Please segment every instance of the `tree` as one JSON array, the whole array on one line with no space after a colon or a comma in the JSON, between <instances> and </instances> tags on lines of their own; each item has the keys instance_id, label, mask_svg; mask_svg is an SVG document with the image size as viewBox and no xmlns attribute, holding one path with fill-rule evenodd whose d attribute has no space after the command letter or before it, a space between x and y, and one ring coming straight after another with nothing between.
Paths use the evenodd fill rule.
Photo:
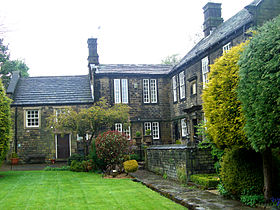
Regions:
<instances>
[{"instance_id":1,"label":"tree","mask_svg":"<svg viewBox=\"0 0 280 210\"><path fill-rule=\"evenodd\" d=\"M275 147L279 147L280 139L280 16L266 23L261 27L257 31L241 56L239 61L240 67L240 80L238 88L238 97L242 104L242 109L246 118L245 129L246 135L254 150L262 153L264 180L264 196L267 201L272 197L272 186L274 185L272 182L272 157L271 148Z\"/></svg>"},{"instance_id":2,"label":"tree","mask_svg":"<svg viewBox=\"0 0 280 210\"><path fill-rule=\"evenodd\" d=\"M61 110L59 115L54 114L48 118L48 127L62 133L69 133L77 134L83 138L85 156L89 154L89 146L91 145L93 138L97 136L100 132L113 127L115 123L120 123L124 124L124 128L128 126L129 116L129 109L130 109L127 105L119 104L115 104L114 106L110 106L104 98L102 98L91 107L82 109L80 111L76 111L71 108ZM90 137L88 141L86 138L87 134Z\"/></svg>"},{"instance_id":3,"label":"tree","mask_svg":"<svg viewBox=\"0 0 280 210\"><path fill-rule=\"evenodd\" d=\"M237 64L240 54L244 50L245 42L232 48L229 52L225 53L211 65L211 70L209 74L209 82L204 90L202 94L203 104L203 110L205 114L206 120L207 133L216 145L219 148L223 149L227 147L237 146L242 147L249 147L249 144L243 129L245 123L244 116L241 111L241 102L237 98L237 86L239 78L238 72L239 68Z\"/></svg>"},{"instance_id":4,"label":"tree","mask_svg":"<svg viewBox=\"0 0 280 210\"><path fill-rule=\"evenodd\" d=\"M29 69L23 60L10 60L10 56L8 48L3 42L3 39L0 39L0 76L2 80L4 87L7 88L9 84L10 79L13 71L20 71L22 77L27 77L29 76L28 71Z\"/></svg>"},{"instance_id":5,"label":"tree","mask_svg":"<svg viewBox=\"0 0 280 210\"><path fill-rule=\"evenodd\" d=\"M6 60L1 67L0 74L2 74L2 80L5 87L6 88L8 87L11 76L13 71L18 71L20 72L22 77L28 77L29 75L28 73L29 67L25 64L23 60L15 60L9 61L11 60Z\"/></svg>"},{"instance_id":6,"label":"tree","mask_svg":"<svg viewBox=\"0 0 280 210\"><path fill-rule=\"evenodd\" d=\"M6 96L4 88L0 78L0 167L6 155L9 148L9 142L11 135L11 123L10 108L10 104L11 100Z\"/></svg>"},{"instance_id":7,"label":"tree","mask_svg":"<svg viewBox=\"0 0 280 210\"><path fill-rule=\"evenodd\" d=\"M174 65L178 64L181 59L179 56L179 54L174 54L170 56L165 57L167 58L162 59L161 63L164 64L176 66Z\"/></svg>"}]
</instances>

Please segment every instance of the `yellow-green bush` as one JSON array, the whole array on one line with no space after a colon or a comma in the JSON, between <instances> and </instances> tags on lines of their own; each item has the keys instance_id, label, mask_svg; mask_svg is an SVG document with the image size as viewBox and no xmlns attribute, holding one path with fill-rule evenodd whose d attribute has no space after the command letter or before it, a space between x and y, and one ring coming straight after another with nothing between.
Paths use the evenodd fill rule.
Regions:
<instances>
[{"instance_id":1,"label":"yellow-green bush","mask_svg":"<svg viewBox=\"0 0 280 210\"><path fill-rule=\"evenodd\" d=\"M212 188L216 188L219 183L219 180L217 175L215 174L194 174L196 175L191 175L190 178L191 181L199 185L203 188L205 189Z\"/></svg>"},{"instance_id":2,"label":"yellow-green bush","mask_svg":"<svg viewBox=\"0 0 280 210\"><path fill-rule=\"evenodd\" d=\"M11 100L6 96L5 90L1 80L0 78L0 132L0 167L9 149L9 140L11 136L11 123L10 104Z\"/></svg>"},{"instance_id":3,"label":"yellow-green bush","mask_svg":"<svg viewBox=\"0 0 280 210\"><path fill-rule=\"evenodd\" d=\"M222 157L220 176L221 180L226 191L232 195L238 198L243 194L252 195L257 195L262 194L263 184L262 161L261 155L252 150L248 150L244 149L235 148L230 150L226 148L223 158Z\"/></svg>"},{"instance_id":4,"label":"yellow-green bush","mask_svg":"<svg viewBox=\"0 0 280 210\"><path fill-rule=\"evenodd\" d=\"M241 104L239 100L237 100L237 86L239 79L239 67L237 63L239 59L240 55L244 48L245 44L243 42L229 51L219 58L215 60L214 64L210 66L211 70L209 74L209 81L202 93L203 104L203 108L207 122L206 121L207 132L215 144L220 148L230 147L234 145L238 145L241 147L245 145L248 146L248 141L243 130L245 122L244 117L241 111Z\"/></svg>"},{"instance_id":5,"label":"yellow-green bush","mask_svg":"<svg viewBox=\"0 0 280 210\"><path fill-rule=\"evenodd\" d=\"M135 160L129 160L127 161L126 161L123 163L124 167L124 169L127 173L132 172L136 172L138 169L138 162Z\"/></svg>"}]
</instances>

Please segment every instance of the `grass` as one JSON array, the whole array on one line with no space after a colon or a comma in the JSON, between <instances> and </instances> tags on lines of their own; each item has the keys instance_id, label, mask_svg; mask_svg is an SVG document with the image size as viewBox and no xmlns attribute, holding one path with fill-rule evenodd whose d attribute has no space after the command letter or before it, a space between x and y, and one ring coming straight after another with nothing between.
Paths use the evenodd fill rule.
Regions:
<instances>
[{"instance_id":1,"label":"grass","mask_svg":"<svg viewBox=\"0 0 280 210\"><path fill-rule=\"evenodd\" d=\"M101 175L90 173L81 173L66 171L11 171L7 172L0 172L0 209L60 209L129 209L185 209L184 207L162 196L139 183L134 182L128 179L103 179Z\"/></svg>"}]
</instances>

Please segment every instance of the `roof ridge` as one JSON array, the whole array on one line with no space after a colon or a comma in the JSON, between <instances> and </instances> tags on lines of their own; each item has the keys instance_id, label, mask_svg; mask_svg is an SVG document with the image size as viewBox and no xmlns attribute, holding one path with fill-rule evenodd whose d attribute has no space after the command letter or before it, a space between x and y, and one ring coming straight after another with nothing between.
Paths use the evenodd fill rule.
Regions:
<instances>
[{"instance_id":1,"label":"roof ridge","mask_svg":"<svg viewBox=\"0 0 280 210\"><path fill-rule=\"evenodd\" d=\"M29 79L32 78L30 79L37 78L51 78L60 77L58 78L65 77L84 77L89 75L60 75L58 76L37 76L25 77L21 77L21 79Z\"/></svg>"}]
</instances>

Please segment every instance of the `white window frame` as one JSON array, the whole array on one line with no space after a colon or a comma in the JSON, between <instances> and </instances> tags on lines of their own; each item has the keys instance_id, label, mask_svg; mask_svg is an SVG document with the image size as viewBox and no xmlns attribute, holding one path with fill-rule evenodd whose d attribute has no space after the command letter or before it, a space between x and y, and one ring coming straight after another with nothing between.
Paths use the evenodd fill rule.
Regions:
<instances>
[{"instance_id":1,"label":"white window frame","mask_svg":"<svg viewBox=\"0 0 280 210\"><path fill-rule=\"evenodd\" d=\"M152 122L152 131L153 139L159 139L159 122Z\"/></svg>"},{"instance_id":2,"label":"white window frame","mask_svg":"<svg viewBox=\"0 0 280 210\"><path fill-rule=\"evenodd\" d=\"M143 79L143 102L146 103L150 103L150 86L149 79Z\"/></svg>"},{"instance_id":3,"label":"white window frame","mask_svg":"<svg viewBox=\"0 0 280 210\"><path fill-rule=\"evenodd\" d=\"M185 72L183 71L179 73L179 79L180 93L180 97L181 101L183 98L184 100L186 95L185 92Z\"/></svg>"},{"instance_id":4,"label":"white window frame","mask_svg":"<svg viewBox=\"0 0 280 210\"><path fill-rule=\"evenodd\" d=\"M206 57L201 60L202 66L202 76L203 88L205 88L207 83L209 82L208 78L209 68L209 63L208 56Z\"/></svg>"},{"instance_id":5,"label":"white window frame","mask_svg":"<svg viewBox=\"0 0 280 210\"><path fill-rule=\"evenodd\" d=\"M173 95L173 102L177 102L178 98L177 100L177 80L176 75L172 77L172 81Z\"/></svg>"},{"instance_id":6,"label":"white window frame","mask_svg":"<svg viewBox=\"0 0 280 210\"><path fill-rule=\"evenodd\" d=\"M127 136L128 140L131 140L131 130L129 125L127 129L123 129L123 133Z\"/></svg>"},{"instance_id":7,"label":"white window frame","mask_svg":"<svg viewBox=\"0 0 280 210\"><path fill-rule=\"evenodd\" d=\"M193 95L197 94L197 90L196 81L192 83L191 84L191 91L192 95Z\"/></svg>"},{"instance_id":8,"label":"white window frame","mask_svg":"<svg viewBox=\"0 0 280 210\"><path fill-rule=\"evenodd\" d=\"M151 133L153 137L153 139L159 139L159 132L160 134L159 126L159 122L144 122L144 132L145 134L148 129L151 130Z\"/></svg>"},{"instance_id":9,"label":"white window frame","mask_svg":"<svg viewBox=\"0 0 280 210\"><path fill-rule=\"evenodd\" d=\"M25 110L25 127L28 128L39 128L40 126L40 110L38 109L29 109ZM30 124L35 124L33 125L28 125L28 120L34 121L38 120L37 121L36 125L34 122ZM37 114L35 115L34 111L35 112L37 112ZM33 113L33 114L31 113L32 111Z\"/></svg>"},{"instance_id":10,"label":"white window frame","mask_svg":"<svg viewBox=\"0 0 280 210\"><path fill-rule=\"evenodd\" d=\"M115 104L122 103L127 104L128 102L128 79L114 79L114 100Z\"/></svg>"},{"instance_id":11,"label":"white window frame","mask_svg":"<svg viewBox=\"0 0 280 210\"><path fill-rule=\"evenodd\" d=\"M143 102L146 103L157 103L158 101L157 84L157 79L143 79Z\"/></svg>"},{"instance_id":12,"label":"white window frame","mask_svg":"<svg viewBox=\"0 0 280 210\"><path fill-rule=\"evenodd\" d=\"M83 137L81 135L80 137L78 133L77 135L77 141L79 141L83 140ZM86 140L89 140L89 134L86 134Z\"/></svg>"},{"instance_id":13,"label":"white window frame","mask_svg":"<svg viewBox=\"0 0 280 210\"><path fill-rule=\"evenodd\" d=\"M188 134L188 132L186 120L184 117L182 120L181 118L181 127L182 137L186 137Z\"/></svg>"},{"instance_id":14,"label":"white window frame","mask_svg":"<svg viewBox=\"0 0 280 210\"><path fill-rule=\"evenodd\" d=\"M231 43L230 41L228 44L227 42L227 44L223 46L223 53L226 53L232 48Z\"/></svg>"},{"instance_id":15,"label":"white window frame","mask_svg":"<svg viewBox=\"0 0 280 210\"><path fill-rule=\"evenodd\" d=\"M157 103L157 80L155 79L151 79L150 82L150 87L151 99L151 103Z\"/></svg>"},{"instance_id":16,"label":"white window frame","mask_svg":"<svg viewBox=\"0 0 280 210\"><path fill-rule=\"evenodd\" d=\"M117 131L121 133L122 133L122 123L115 123L115 131Z\"/></svg>"},{"instance_id":17,"label":"white window frame","mask_svg":"<svg viewBox=\"0 0 280 210\"><path fill-rule=\"evenodd\" d=\"M131 130L129 125L127 129L124 129L122 123L115 123L115 130L121 133L123 133L127 136L128 140L131 140Z\"/></svg>"}]
</instances>

